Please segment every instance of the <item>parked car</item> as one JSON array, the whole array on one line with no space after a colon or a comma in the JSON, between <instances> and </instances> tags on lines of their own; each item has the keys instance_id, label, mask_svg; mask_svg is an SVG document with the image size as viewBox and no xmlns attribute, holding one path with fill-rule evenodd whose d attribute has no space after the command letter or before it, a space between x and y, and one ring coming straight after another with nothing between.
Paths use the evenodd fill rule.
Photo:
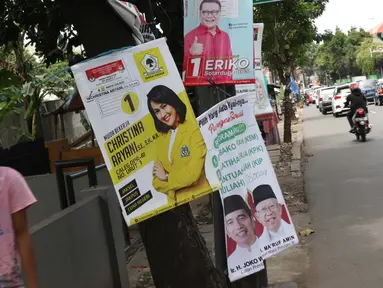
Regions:
<instances>
[{"instance_id":1,"label":"parked car","mask_svg":"<svg viewBox=\"0 0 383 288\"><path fill-rule=\"evenodd\" d=\"M307 95L308 94L311 101L310 103L314 104L316 103L315 100L316 100L314 96L314 89L319 88L316 86L311 88L310 87L307 91Z\"/></svg>"},{"instance_id":2,"label":"parked car","mask_svg":"<svg viewBox=\"0 0 383 288\"><path fill-rule=\"evenodd\" d=\"M308 95L309 99L309 102L313 104L314 103L313 94L313 90L310 88L308 89L304 92Z\"/></svg>"},{"instance_id":3,"label":"parked car","mask_svg":"<svg viewBox=\"0 0 383 288\"><path fill-rule=\"evenodd\" d=\"M319 98L318 89L322 88L320 86L316 86L314 87L313 88L312 93L313 101L312 103L317 105L317 109L318 108L319 102Z\"/></svg>"},{"instance_id":4,"label":"parked car","mask_svg":"<svg viewBox=\"0 0 383 288\"><path fill-rule=\"evenodd\" d=\"M380 83L379 81L376 87L376 90L375 105L379 105L379 106L383 105L383 79Z\"/></svg>"},{"instance_id":5,"label":"parked car","mask_svg":"<svg viewBox=\"0 0 383 288\"><path fill-rule=\"evenodd\" d=\"M368 79L370 80L365 80L359 81L357 82L360 88L365 95L367 99L367 101L372 102L374 102L376 97L376 86L378 82L377 80L373 79Z\"/></svg>"},{"instance_id":6,"label":"parked car","mask_svg":"<svg viewBox=\"0 0 383 288\"><path fill-rule=\"evenodd\" d=\"M332 111L332 98L334 94L335 86L333 87L329 87L322 90L320 94L319 105L319 111L324 115L328 114L327 113Z\"/></svg>"},{"instance_id":7,"label":"parked car","mask_svg":"<svg viewBox=\"0 0 383 288\"><path fill-rule=\"evenodd\" d=\"M333 115L334 117L338 117L345 112L347 112L351 109L349 107L345 108L345 104L347 97L351 92L350 87L351 83L347 84L346 84L338 86L334 89L334 91L332 99L332 107Z\"/></svg>"},{"instance_id":8,"label":"parked car","mask_svg":"<svg viewBox=\"0 0 383 288\"><path fill-rule=\"evenodd\" d=\"M329 88L327 86L323 86L325 87L322 87L318 89L315 91L316 95L316 105L318 109L320 104L321 98L320 100L322 91L326 90L327 89Z\"/></svg>"}]
</instances>

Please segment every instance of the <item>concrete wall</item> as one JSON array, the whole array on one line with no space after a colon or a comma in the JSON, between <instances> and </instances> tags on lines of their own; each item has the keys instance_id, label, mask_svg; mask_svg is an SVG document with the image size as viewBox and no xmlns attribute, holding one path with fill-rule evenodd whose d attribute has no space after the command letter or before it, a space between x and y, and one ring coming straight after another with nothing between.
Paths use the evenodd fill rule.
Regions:
<instances>
[{"instance_id":1,"label":"concrete wall","mask_svg":"<svg viewBox=\"0 0 383 288\"><path fill-rule=\"evenodd\" d=\"M34 225L56 213L57 213L61 210L60 205L59 195L57 187L56 174L45 174L47 175L27 176L26 180L28 184L38 201L38 202L29 209L28 214L30 226ZM112 183L107 169L103 169L98 171L97 172L98 186L104 186L111 187ZM87 176L82 177L74 180L74 186L76 197L77 199L80 191L89 188L89 184Z\"/></svg>"},{"instance_id":2,"label":"concrete wall","mask_svg":"<svg viewBox=\"0 0 383 288\"><path fill-rule=\"evenodd\" d=\"M98 186L113 186L113 184L108 171L105 167L104 169L96 171L97 174ZM89 181L87 176L83 176L74 180L74 187L76 194L80 191L84 189L89 188Z\"/></svg>"},{"instance_id":3,"label":"concrete wall","mask_svg":"<svg viewBox=\"0 0 383 288\"><path fill-rule=\"evenodd\" d=\"M81 200L74 205L50 217L31 228L32 239L35 250L38 270L39 288L85 288L89 287L96 288L128 288L129 284L125 260L121 217L117 214L118 208L117 198L112 196L111 190L105 187L81 192Z\"/></svg>"},{"instance_id":4,"label":"concrete wall","mask_svg":"<svg viewBox=\"0 0 383 288\"><path fill-rule=\"evenodd\" d=\"M21 109L14 111L10 112L0 123L0 143L3 148L8 148L16 144L18 140L22 134L28 131L26 123L24 119L24 113Z\"/></svg>"},{"instance_id":5,"label":"concrete wall","mask_svg":"<svg viewBox=\"0 0 383 288\"><path fill-rule=\"evenodd\" d=\"M72 112L64 114L65 138L68 138L70 144L81 136L87 131L84 127L81 122L81 113ZM45 141L49 141L54 139L55 132L54 117L52 116L48 116L43 119L44 137ZM61 99L56 101L43 102L41 109L42 113L52 112L61 106L63 102ZM61 128L60 117L58 120L58 127L57 125L58 131L58 138L63 138L63 132Z\"/></svg>"},{"instance_id":6,"label":"concrete wall","mask_svg":"<svg viewBox=\"0 0 383 288\"><path fill-rule=\"evenodd\" d=\"M8 148L16 144L20 136L28 131L25 119L24 118L25 112L21 110L14 111L8 114L0 123L0 143L3 148ZM84 134L86 130L81 122L81 116L84 112L77 113L71 112L64 115L65 134L69 141L70 144ZM43 117L42 121L45 141L49 141L54 139L55 131L54 118L52 115L47 117ZM44 114L55 110L62 105L63 101L61 100L44 102L41 107L41 113ZM61 138L63 134L61 129L60 118L58 121L58 138Z\"/></svg>"},{"instance_id":7,"label":"concrete wall","mask_svg":"<svg viewBox=\"0 0 383 288\"><path fill-rule=\"evenodd\" d=\"M56 176L55 174L47 174L45 175L29 176L25 178L28 184L38 201L37 203L31 206L28 210L28 218L30 226L34 225L40 222L58 212L61 211L60 206L59 195L57 187Z\"/></svg>"}]
</instances>

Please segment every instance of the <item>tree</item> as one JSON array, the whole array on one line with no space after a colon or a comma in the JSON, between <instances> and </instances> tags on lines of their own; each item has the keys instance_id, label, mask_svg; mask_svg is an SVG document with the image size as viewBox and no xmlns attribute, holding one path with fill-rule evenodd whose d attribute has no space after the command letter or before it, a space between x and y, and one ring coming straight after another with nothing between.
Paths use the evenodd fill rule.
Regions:
<instances>
[{"instance_id":1,"label":"tree","mask_svg":"<svg viewBox=\"0 0 383 288\"><path fill-rule=\"evenodd\" d=\"M356 60L358 50L364 40L369 35L362 29L357 29L353 27L349 30L347 34L343 33L338 27L333 34L327 31L326 34L321 36L322 42L318 49L315 62L319 69L331 77L334 82L339 79L342 79L353 76L361 75L362 71Z\"/></svg>"},{"instance_id":2,"label":"tree","mask_svg":"<svg viewBox=\"0 0 383 288\"><path fill-rule=\"evenodd\" d=\"M68 67L68 62L58 62L57 64L51 65L47 68L43 63L37 61L34 55L30 54L25 48L23 42L25 34L20 32L16 41L12 41L1 47L0 53L5 60L0 63L3 68L0 72L0 78L4 77L8 77L4 82L0 84L0 89L3 88L0 92L3 97L3 103L8 102L1 110L1 117L4 117L19 105L19 101L24 102L25 115L28 125L28 129L34 139L43 137L42 124L39 108L46 95L53 94L63 99L67 97L69 88L73 87L74 81L68 73L61 73L57 75L59 72Z\"/></svg>"},{"instance_id":3,"label":"tree","mask_svg":"<svg viewBox=\"0 0 383 288\"><path fill-rule=\"evenodd\" d=\"M349 76L357 76L362 74L362 71L356 60L357 56L357 52L362 43L366 37L370 37L368 33L366 32L361 28L358 30L354 27L353 27L348 31L347 36L345 50L345 68Z\"/></svg>"},{"instance_id":4,"label":"tree","mask_svg":"<svg viewBox=\"0 0 383 288\"><path fill-rule=\"evenodd\" d=\"M55 63L59 60L68 59L72 64L74 59L73 47L82 44L85 49L85 56L92 57L112 49L135 45L129 28L104 0L58 0L54 1L4 0L0 13L0 45L15 40L16 34L25 31L28 39L35 45L38 55L43 58L46 64ZM192 215L190 205L186 204L140 224L140 231L147 253L156 287L192 288L199 287L226 287L225 281L221 274L214 268L212 261L207 251L206 245L198 229L197 224ZM155 11L167 38L170 49L178 65L182 60L183 5L181 0L163 0ZM136 1L139 6L144 1Z\"/></svg>"},{"instance_id":5,"label":"tree","mask_svg":"<svg viewBox=\"0 0 383 288\"><path fill-rule=\"evenodd\" d=\"M50 95L54 95L62 99L66 99L73 90L69 84L71 84L72 80L65 82L65 78L63 79L57 76L51 74L45 73L46 74L33 75L32 81L28 82L24 84L21 90L21 94L24 99L27 99L28 106L26 112L25 119L32 119L32 131L31 133L34 139L39 139L44 137L42 122L40 111L41 104L46 96Z\"/></svg>"},{"instance_id":6,"label":"tree","mask_svg":"<svg viewBox=\"0 0 383 288\"><path fill-rule=\"evenodd\" d=\"M276 3L264 5L256 5L254 12L254 22L260 22L265 24L264 38L263 43L263 57L265 64L273 70L277 72L282 84L287 85L284 94L285 115L284 132L284 142L290 143L292 141L291 126L291 119L293 116L292 105L290 99L291 92L289 88L290 76L298 65L299 60L307 47L311 43L317 38L316 29L313 20L322 14L328 0L313 0L309 1L301 0L286 0Z\"/></svg>"},{"instance_id":7,"label":"tree","mask_svg":"<svg viewBox=\"0 0 383 288\"><path fill-rule=\"evenodd\" d=\"M48 95L53 94L60 98L65 99L73 89L73 81L71 77L61 77L55 76L58 69L64 65L67 66L67 63L63 62L51 66L49 69L40 67L40 70L36 69L39 74L37 75L30 73L28 77L31 81L26 82L22 85L13 85L0 90L0 94L2 102L0 102L0 121L10 112L14 110L21 103L28 103L25 112L25 119L31 119L32 126L31 127L31 134L34 139L43 138L43 132L40 111L40 107L44 99Z\"/></svg>"},{"instance_id":8,"label":"tree","mask_svg":"<svg viewBox=\"0 0 383 288\"><path fill-rule=\"evenodd\" d=\"M362 44L357 51L356 60L358 66L362 69L363 73L373 73L380 68L383 69L383 53L374 53L372 52L378 48L378 47L377 43L373 43L372 37L368 38L366 38L362 43Z\"/></svg>"},{"instance_id":9,"label":"tree","mask_svg":"<svg viewBox=\"0 0 383 288\"><path fill-rule=\"evenodd\" d=\"M17 69L16 60L16 56L10 45L4 45L0 47L0 89L6 87L14 85L17 86L21 86L25 79L24 75Z\"/></svg>"},{"instance_id":10,"label":"tree","mask_svg":"<svg viewBox=\"0 0 383 288\"><path fill-rule=\"evenodd\" d=\"M20 89L16 86L10 86L8 87L2 88L0 91L0 122L12 111L18 106L21 107L22 100L20 96Z\"/></svg>"},{"instance_id":11,"label":"tree","mask_svg":"<svg viewBox=\"0 0 383 288\"><path fill-rule=\"evenodd\" d=\"M299 54L297 60L297 65L304 69L305 74L309 76L314 75L316 66L315 65L315 61L318 48L318 45L314 42L304 45L303 49L303 53L299 56Z\"/></svg>"}]
</instances>

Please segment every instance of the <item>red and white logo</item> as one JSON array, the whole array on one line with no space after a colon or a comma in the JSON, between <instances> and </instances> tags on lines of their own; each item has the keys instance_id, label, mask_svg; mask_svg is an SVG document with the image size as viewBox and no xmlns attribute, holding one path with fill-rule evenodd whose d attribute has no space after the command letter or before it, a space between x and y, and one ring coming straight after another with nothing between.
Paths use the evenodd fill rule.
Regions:
<instances>
[{"instance_id":1,"label":"red and white logo","mask_svg":"<svg viewBox=\"0 0 383 288\"><path fill-rule=\"evenodd\" d=\"M90 69L85 72L89 81L92 82L101 77L106 76L113 74L117 72L121 72L125 70L124 63L120 60L113 62L100 66Z\"/></svg>"}]
</instances>

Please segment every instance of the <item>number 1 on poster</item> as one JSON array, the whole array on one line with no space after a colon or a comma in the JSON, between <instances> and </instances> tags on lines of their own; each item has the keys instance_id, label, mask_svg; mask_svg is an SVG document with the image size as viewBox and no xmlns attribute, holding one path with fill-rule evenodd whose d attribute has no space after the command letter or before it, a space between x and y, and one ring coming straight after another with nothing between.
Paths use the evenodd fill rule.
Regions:
<instances>
[{"instance_id":1,"label":"number 1 on poster","mask_svg":"<svg viewBox=\"0 0 383 288\"><path fill-rule=\"evenodd\" d=\"M191 62L193 65L193 69L192 76L194 77L198 77L199 75L200 66L201 62L201 58L195 58L191 60Z\"/></svg>"}]
</instances>

